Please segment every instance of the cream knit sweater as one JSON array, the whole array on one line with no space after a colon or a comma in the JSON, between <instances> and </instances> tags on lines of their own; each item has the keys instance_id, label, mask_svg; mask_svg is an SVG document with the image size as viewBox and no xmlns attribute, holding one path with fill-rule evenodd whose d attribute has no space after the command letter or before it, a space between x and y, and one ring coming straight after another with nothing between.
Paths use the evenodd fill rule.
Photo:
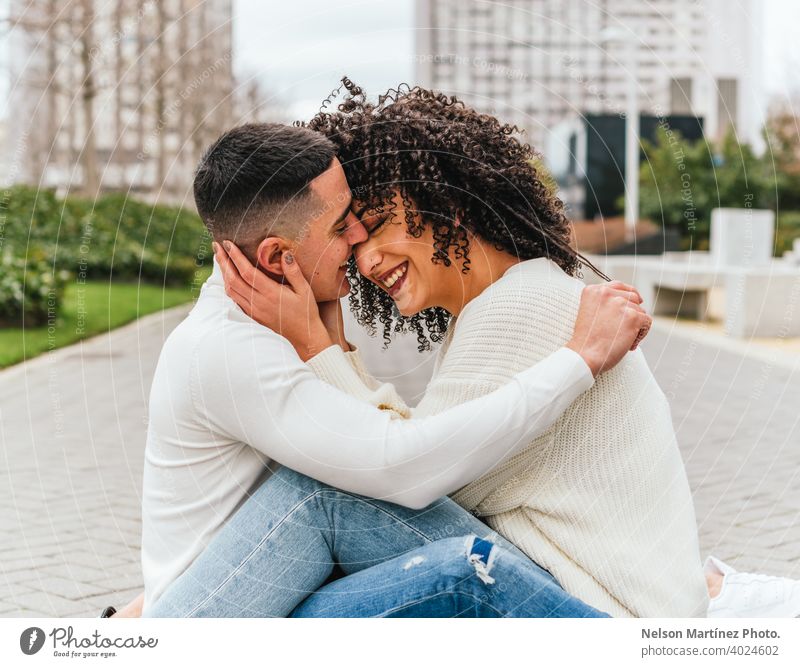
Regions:
<instances>
[{"instance_id":1,"label":"cream knit sweater","mask_svg":"<svg viewBox=\"0 0 800 667\"><path fill-rule=\"evenodd\" d=\"M551 572L568 593L615 617L676 617L705 616L708 600L700 559L693 504L665 398L639 350L596 380L595 386L578 398L554 426L523 451L452 495L456 502L478 515L540 565ZM494 390L522 369L531 366L565 344L571 336L584 283L567 275L549 259L534 259L516 265L465 307L451 327L425 395L418 407L410 411L390 385L380 385L365 370L356 353L327 351L308 363L320 377L351 394L395 411L399 417L426 417Z\"/></svg>"}]
</instances>

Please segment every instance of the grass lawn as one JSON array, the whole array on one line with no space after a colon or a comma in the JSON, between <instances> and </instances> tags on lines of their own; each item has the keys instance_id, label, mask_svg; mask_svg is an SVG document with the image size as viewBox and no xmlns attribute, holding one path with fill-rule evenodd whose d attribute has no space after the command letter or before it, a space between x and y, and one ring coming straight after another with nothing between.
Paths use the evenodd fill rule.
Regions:
<instances>
[{"instance_id":1,"label":"grass lawn","mask_svg":"<svg viewBox=\"0 0 800 667\"><path fill-rule=\"evenodd\" d=\"M48 332L48 327L0 328L0 368L6 367L46 352L113 329L148 314L191 301L199 295L199 285L206 279L206 275L199 276L193 287L165 287L149 284L129 283L88 282L83 285L73 283L68 286L55 326Z\"/></svg>"}]
</instances>

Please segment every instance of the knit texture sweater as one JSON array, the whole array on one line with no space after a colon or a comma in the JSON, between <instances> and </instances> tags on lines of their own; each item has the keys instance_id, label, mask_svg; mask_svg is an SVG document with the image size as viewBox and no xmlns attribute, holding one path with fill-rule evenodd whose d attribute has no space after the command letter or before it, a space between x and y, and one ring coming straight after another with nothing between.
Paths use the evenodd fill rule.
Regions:
<instances>
[{"instance_id":1,"label":"knit texture sweater","mask_svg":"<svg viewBox=\"0 0 800 667\"><path fill-rule=\"evenodd\" d=\"M568 593L615 617L705 617L708 599L701 563L693 504L667 401L639 351L628 354L615 368L599 376L593 387L576 400L553 426L517 455L501 460L492 471L451 495L456 502L479 517L553 575ZM417 407L410 410L388 384L379 384L365 369L357 353L328 352L308 362L319 377L360 398L394 411L399 418L428 416L490 392L509 381L517 372L540 361L571 339L584 283L565 274L556 264L542 257L517 264L466 306L451 326L426 393Z\"/></svg>"}]
</instances>

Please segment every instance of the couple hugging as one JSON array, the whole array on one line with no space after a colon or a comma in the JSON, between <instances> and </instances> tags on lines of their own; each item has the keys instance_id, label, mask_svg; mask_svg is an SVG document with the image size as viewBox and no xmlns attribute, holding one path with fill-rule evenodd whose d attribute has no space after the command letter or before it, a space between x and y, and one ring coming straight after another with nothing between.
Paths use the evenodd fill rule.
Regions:
<instances>
[{"instance_id":1,"label":"couple hugging","mask_svg":"<svg viewBox=\"0 0 800 667\"><path fill-rule=\"evenodd\" d=\"M207 150L196 172L194 191L198 211L215 239L214 269L193 309L164 344L153 382L144 476L142 557L145 591L117 616L507 616L546 617L755 615L736 594L737 574L715 559L701 566L692 500L666 401L637 346L651 324L635 289L618 282L586 287L576 276L582 264L591 267L570 245L570 230L560 202L536 174L531 147L519 142L512 128L442 95L416 87L368 102L361 89L345 78L346 96L335 112L322 112L304 125L250 124L226 132ZM417 407L407 406L392 386L375 381L344 337L340 299L348 293L357 320L389 341L393 332L412 331L422 348L442 342L432 380ZM797 604L791 582L770 578L784 586L783 605L766 611L788 616L787 604Z\"/></svg>"}]
</instances>

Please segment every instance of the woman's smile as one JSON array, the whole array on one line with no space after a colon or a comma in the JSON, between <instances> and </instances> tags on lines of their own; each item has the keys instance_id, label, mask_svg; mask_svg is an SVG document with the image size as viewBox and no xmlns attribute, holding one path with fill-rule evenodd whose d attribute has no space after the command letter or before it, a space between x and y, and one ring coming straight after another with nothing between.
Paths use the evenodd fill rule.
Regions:
<instances>
[{"instance_id":1,"label":"woman's smile","mask_svg":"<svg viewBox=\"0 0 800 667\"><path fill-rule=\"evenodd\" d=\"M409 265L407 260L401 264L386 272L380 276L377 282L392 298L396 298L406 283Z\"/></svg>"}]
</instances>

